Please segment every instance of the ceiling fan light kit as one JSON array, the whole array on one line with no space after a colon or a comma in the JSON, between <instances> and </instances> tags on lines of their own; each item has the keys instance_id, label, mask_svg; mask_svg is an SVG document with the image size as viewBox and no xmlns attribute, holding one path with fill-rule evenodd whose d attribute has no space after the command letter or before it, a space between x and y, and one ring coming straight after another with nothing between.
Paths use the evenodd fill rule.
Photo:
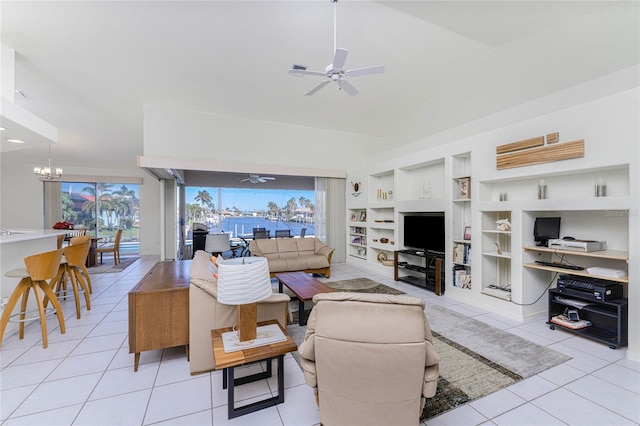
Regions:
<instances>
[{"instance_id":1,"label":"ceiling fan light kit","mask_svg":"<svg viewBox=\"0 0 640 426\"><path fill-rule=\"evenodd\" d=\"M345 65L348 53L348 49L337 48L336 36L337 28L336 20L337 12L337 0L331 0L334 5L334 56L333 63L327 65L324 72L307 70L307 66L294 64L289 71L290 76L301 77L308 75L324 77L327 78L318 84L304 95L310 96L332 82L336 82L340 90L344 90L349 96L355 96L359 93L351 83L346 80L347 78L383 73L385 69L384 66L377 66L361 68L350 70L345 70Z\"/></svg>"}]
</instances>

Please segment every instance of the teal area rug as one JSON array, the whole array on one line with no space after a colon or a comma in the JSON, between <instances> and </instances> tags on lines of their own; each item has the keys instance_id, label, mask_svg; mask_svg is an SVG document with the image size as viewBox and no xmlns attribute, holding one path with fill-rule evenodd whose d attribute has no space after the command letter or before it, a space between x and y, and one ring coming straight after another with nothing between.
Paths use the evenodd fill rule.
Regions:
<instances>
[{"instance_id":1,"label":"teal area rug","mask_svg":"<svg viewBox=\"0 0 640 426\"><path fill-rule=\"evenodd\" d=\"M567 361L570 357L524 339L438 305L427 304L426 312L432 331L436 350L440 358L440 374L436 395L427 400L420 420L424 421L499 390L519 381ZM339 291L391 294L405 294L400 291L365 278L324 283ZM293 312L294 322L287 325L287 331L298 345L303 341L306 327L297 325L297 312ZM297 309L297 302L291 302L292 310ZM294 358L298 359L298 352L293 352Z\"/></svg>"}]
</instances>

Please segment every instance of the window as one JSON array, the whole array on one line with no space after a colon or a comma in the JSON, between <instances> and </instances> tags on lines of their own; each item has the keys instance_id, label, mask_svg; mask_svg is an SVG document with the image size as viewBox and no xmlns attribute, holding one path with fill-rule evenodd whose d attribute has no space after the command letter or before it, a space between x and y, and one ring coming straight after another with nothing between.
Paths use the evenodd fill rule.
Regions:
<instances>
[{"instance_id":1,"label":"window","mask_svg":"<svg viewBox=\"0 0 640 426\"><path fill-rule=\"evenodd\" d=\"M101 238L101 243L112 241L118 229L123 229L121 244L121 254L139 254L139 184L133 184L94 182L61 182L62 221L73 223L76 228L81 227L87 228L87 234Z\"/></svg>"}]
</instances>

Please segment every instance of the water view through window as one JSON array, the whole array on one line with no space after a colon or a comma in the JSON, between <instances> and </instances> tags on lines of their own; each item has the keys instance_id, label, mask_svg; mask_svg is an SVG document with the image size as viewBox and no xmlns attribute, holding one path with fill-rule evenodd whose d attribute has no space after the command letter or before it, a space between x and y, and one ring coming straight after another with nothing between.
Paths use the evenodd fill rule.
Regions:
<instances>
[{"instance_id":1,"label":"water view through window","mask_svg":"<svg viewBox=\"0 0 640 426\"><path fill-rule=\"evenodd\" d=\"M315 235L314 221L315 213L315 192L307 190L276 190L254 189L199 187L185 187L185 216L187 239L192 240L193 223L203 223L211 233L221 232L230 233L232 238L238 238L244 236L251 236L254 228L266 228L273 237L276 230L290 230L291 236L299 236L302 229L306 228L306 235Z\"/></svg>"},{"instance_id":2,"label":"water view through window","mask_svg":"<svg viewBox=\"0 0 640 426\"><path fill-rule=\"evenodd\" d=\"M139 185L135 184L82 182L62 182L62 221L73 223L75 228L86 228L89 235L101 238L100 244L113 242L117 229L123 229L123 233L120 247L121 255L132 254L139 254L139 219L140 215L139 194Z\"/></svg>"}]
</instances>

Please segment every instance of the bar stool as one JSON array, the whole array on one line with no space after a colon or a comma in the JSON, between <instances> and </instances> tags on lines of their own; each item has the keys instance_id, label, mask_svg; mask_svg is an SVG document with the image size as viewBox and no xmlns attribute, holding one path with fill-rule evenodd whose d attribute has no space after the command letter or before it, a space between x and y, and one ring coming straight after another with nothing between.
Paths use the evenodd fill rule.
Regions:
<instances>
[{"instance_id":1,"label":"bar stool","mask_svg":"<svg viewBox=\"0 0 640 426\"><path fill-rule=\"evenodd\" d=\"M60 325L61 333L65 334L65 323L61 305L47 281L55 277L63 254L63 249L46 252L26 257L24 261L27 270L20 268L6 272L5 276L12 278L22 278L9 298L0 320L0 348L4 332L9 321L20 322L19 338L24 339L24 325L26 321L40 319L43 343L43 349L48 347L46 320L42 293L44 293L46 301L51 301ZM39 317L26 318L28 297L32 288L36 299ZM20 298L22 298L20 313L11 314ZM20 316L19 320L11 320L16 316Z\"/></svg>"},{"instance_id":2,"label":"bar stool","mask_svg":"<svg viewBox=\"0 0 640 426\"><path fill-rule=\"evenodd\" d=\"M89 290L89 293L92 294L92 284L90 276L86 266L86 259L85 262L80 265L83 274L86 280L87 285ZM89 242L91 245L91 236L80 236L71 238L70 243L71 245L84 243L85 242Z\"/></svg>"},{"instance_id":3,"label":"bar stool","mask_svg":"<svg viewBox=\"0 0 640 426\"><path fill-rule=\"evenodd\" d=\"M73 290L75 301L76 315L79 320L81 316L80 298L78 284L83 291L87 310L90 310L90 306L89 289L80 272L79 267L85 263L90 247L90 241L86 241L85 243L69 245L63 249L64 255L64 260L59 263L58 273L51 285L57 295L62 290L66 290L66 277L69 277Z\"/></svg>"}]
</instances>

